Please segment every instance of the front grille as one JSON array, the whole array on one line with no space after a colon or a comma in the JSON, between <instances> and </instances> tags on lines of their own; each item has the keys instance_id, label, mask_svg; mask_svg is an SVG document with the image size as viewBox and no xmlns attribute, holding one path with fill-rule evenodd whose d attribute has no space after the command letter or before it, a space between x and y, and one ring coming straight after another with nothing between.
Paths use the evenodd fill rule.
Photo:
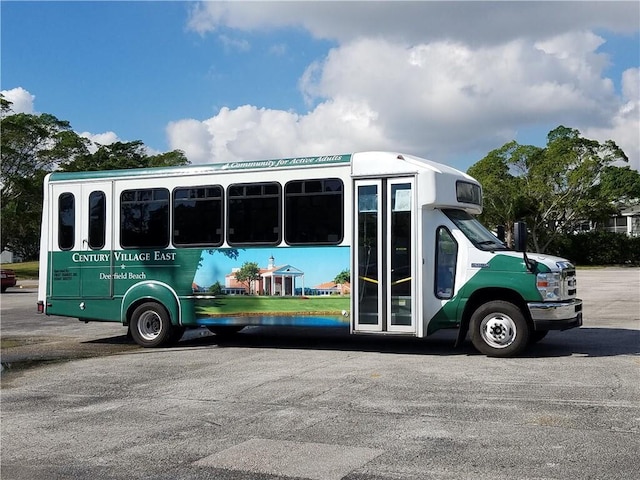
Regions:
<instances>
[{"instance_id":1,"label":"front grille","mask_svg":"<svg viewBox=\"0 0 640 480\"><path fill-rule=\"evenodd\" d=\"M562 297L566 300L575 298L577 294L577 285L576 272L574 268L562 270Z\"/></svg>"}]
</instances>

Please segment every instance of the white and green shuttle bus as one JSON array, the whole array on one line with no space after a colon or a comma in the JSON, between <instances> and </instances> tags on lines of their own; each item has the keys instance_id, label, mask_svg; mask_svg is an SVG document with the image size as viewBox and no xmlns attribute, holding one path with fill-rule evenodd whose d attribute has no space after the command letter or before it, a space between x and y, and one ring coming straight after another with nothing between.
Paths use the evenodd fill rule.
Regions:
<instances>
[{"instance_id":1,"label":"white and green shuttle bus","mask_svg":"<svg viewBox=\"0 0 640 480\"><path fill-rule=\"evenodd\" d=\"M552 330L563 330L582 325L582 301L576 297L575 267L563 259L511 250L473 217L482 210L482 187L472 177L447 166L409 155L386 152L361 152L345 155L288 158L193 166L49 174L45 181L41 241L38 310L49 315L76 317L83 321L121 322L138 344L147 347L164 346L179 339L187 328L206 327L217 333L235 332L247 326L343 326L355 334L425 337L443 328L459 328L458 344L469 334L476 349L490 356L513 356Z\"/></svg>"}]
</instances>

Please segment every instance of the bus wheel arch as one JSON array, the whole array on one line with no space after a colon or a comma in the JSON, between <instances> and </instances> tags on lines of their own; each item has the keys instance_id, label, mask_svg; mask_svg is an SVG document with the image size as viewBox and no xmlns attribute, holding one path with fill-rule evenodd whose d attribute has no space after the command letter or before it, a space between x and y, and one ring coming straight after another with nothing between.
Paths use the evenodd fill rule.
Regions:
<instances>
[{"instance_id":1,"label":"bus wheel arch","mask_svg":"<svg viewBox=\"0 0 640 480\"><path fill-rule=\"evenodd\" d=\"M179 300L176 292L164 283L153 281L138 283L127 290L122 299L121 307L122 309L122 320L124 325L128 325L134 311L137 306L147 301L155 301L164 307L168 312L173 325L181 325Z\"/></svg>"}]
</instances>

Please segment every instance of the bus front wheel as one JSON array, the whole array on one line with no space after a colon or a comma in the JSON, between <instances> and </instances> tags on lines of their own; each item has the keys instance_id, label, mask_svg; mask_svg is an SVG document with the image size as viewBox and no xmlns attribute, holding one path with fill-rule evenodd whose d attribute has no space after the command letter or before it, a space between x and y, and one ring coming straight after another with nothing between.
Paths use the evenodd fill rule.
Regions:
<instances>
[{"instance_id":1,"label":"bus front wheel","mask_svg":"<svg viewBox=\"0 0 640 480\"><path fill-rule=\"evenodd\" d=\"M504 301L491 301L479 307L473 314L470 321L472 343L477 350L486 355L494 357L508 357L520 354L528 345L530 334L530 330L522 311L514 304Z\"/></svg>"},{"instance_id":2,"label":"bus front wheel","mask_svg":"<svg viewBox=\"0 0 640 480\"><path fill-rule=\"evenodd\" d=\"M172 327L169 315L164 307L154 302L146 302L135 308L131 317L130 326L130 332L135 342L144 347L158 347L166 344L170 342L172 338Z\"/></svg>"}]
</instances>

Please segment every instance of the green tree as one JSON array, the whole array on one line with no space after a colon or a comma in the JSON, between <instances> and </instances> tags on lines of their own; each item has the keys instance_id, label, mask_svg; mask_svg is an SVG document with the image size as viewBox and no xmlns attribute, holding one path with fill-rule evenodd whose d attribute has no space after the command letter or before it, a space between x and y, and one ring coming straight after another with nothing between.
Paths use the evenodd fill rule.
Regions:
<instances>
[{"instance_id":1,"label":"green tree","mask_svg":"<svg viewBox=\"0 0 640 480\"><path fill-rule=\"evenodd\" d=\"M61 120L50 114L14 114L11 108L11 103L0 94L1 129L0 164L0 199L2 222L1 248L10 250L28 260L37 258L39 250L40 226L42 211L42 184L46 174L58 170L70 171L116 169L179 165L189 164L183 152L178 150L149 156L142 141L122 142L100 146L94 154L89 151L90 142L73 131L69 122Z\"/></svg>"},{"instance_id":2,"label":"green tree","mask_svg":"<svg viewBox=\"0 0 640 480\"><path fill-rule=\"evenodd\" d=\"M611 140L602 143L582 137L578 130L560 126L548 133L546 147L522 146L513 141L492 152L469 169L469 173L483 184L485 195L485 210L482 218L490 228L502 224L510 228L515 220L524 219L528 222L531 242L535 251L544 252L556 235L577 230L579 225L586 220L599 220L605 218L615 211L610 196L600 185L603 174L614 162L629 161L623 151Z\"/></svg>"},{"instance_id":3,"label":"green tree","mask_svg":"<svg viewBox=\"0 0 640 480\"><path fill-rule=\"evenodd\" d=\"M254 293L252 290L252 286L253 282L260 279L260 270L258 264L255 262L245 262L238 271L235 272L235 277L237 281L246 286L250 293Z\"/></svg>"},{"instance_id":4,"label":"green tree","mask_svg":"<svg viewBox=\"0 0 640 480\"><path fill-rule=\"evenodd\" d=\"M640 203L640 172L633 170L629 167L608 166L603 170L600 181L601 193L607 198L616 206L618 210Z\"/></svg>"},{"instance_id":5,"label":"green tree","mask_svg":"<svg viewBox=\"0 0 640 480\"><path fill-rule=\"evenodd\" d=\"M209 287L208 292L214 295L221 295L223 292L223 288L219 281L216 281L214 284Z\"/></svg>"},{"instance_id":6,"label":"green tree","mask_svg":"<svg viewBox=\"0 0 640 480\"><path fill-rule=\"evenodd\" d=\"M350 269L346 269L337 274L333 281L337 284L342 284L350 282Z\"/></svg>"},{"instance_id":7,"label":"green tree","mask_svg":"<svg viewBox=\"0 0 640 480\"><path fill-rule=\"evenodd\" d=\"M97 151L76 157L62 165L62 171L89 171L122 169L185 165L189 162L182 151L176 150L156 155L148 155L146 148L142 141L137 140L130 142L117 142L107 145L100 145Z\"/></svg>"},{"instance_id":8,"label":"green tree","mask_svg":"<svg viewBox=\"0 0 640 480\"><path fill-rule=\"evenodd\" d=\"M12 102L11 102L4 98L4 97L0 92L0 112L3 116L10 113L12 111L11 106Z\"/></svg>"},{"instance_id":9,"label":"green tree","mask_svg":"<svg viewBox=\"0 0 640 480\"><path fill-rule=\"evenodd\" d=\"M8 249L28 260L37 258L39 249L40 225L42 210L42 183L46 174L56 169L62 163L87 153L88 141L72 131L69 123L49 114L12 114L11 103L2 97L1 141L0 160L0 199L2 222L2 249Z\"/></svg>"},{"instance_id":10,"label":"green tree","mask_svg":"<svg viewBox=\"0 0 640 480\"><path fill-rule=\"evenodd\" d=\"M528 201L525 191L525 178L518 175L526 169L526 160L541 154L542 149L531 146L522 146L513 141L500 148L492 151L483 159L475 164L468 170L469 174L481 182L484 196L483 201L484 205L483 212L479 218L482 223L493 228L499 225L504 225L507 236L507 243L512 245L512 235L514 223L528 214Z\"/></svg>"}]
</instances>

